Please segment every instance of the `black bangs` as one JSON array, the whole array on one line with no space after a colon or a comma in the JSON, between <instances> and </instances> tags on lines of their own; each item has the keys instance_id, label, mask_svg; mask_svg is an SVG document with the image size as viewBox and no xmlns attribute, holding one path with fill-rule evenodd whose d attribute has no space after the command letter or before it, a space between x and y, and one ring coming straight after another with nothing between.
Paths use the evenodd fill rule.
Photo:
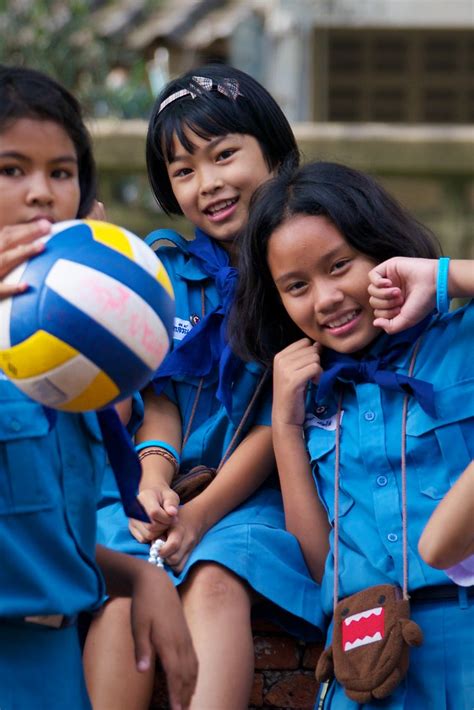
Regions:
<instances>
[{"instance_id":1,"label":"black bangs","mask_svg":"<svg viewBox=\"0 0 474 710\"><path fill-rule=\"evenodd\" d=\"M205 140L230 133L247 133L255 136L255 128L246 118L248 113L236 105L243 97L234 100L225 96L220 96L213 91L211 97L204 92L195 98L187 97L177 99L174 105L168 106L163 112L163 117L159 116L154 129L156 135L161 135L162 145L156 146L157 154L161 154L168 163L174 158L173 141L174 135L189 154L194 154L195 146L189 136L189 131Z\"/></svg>"}]
</instances>

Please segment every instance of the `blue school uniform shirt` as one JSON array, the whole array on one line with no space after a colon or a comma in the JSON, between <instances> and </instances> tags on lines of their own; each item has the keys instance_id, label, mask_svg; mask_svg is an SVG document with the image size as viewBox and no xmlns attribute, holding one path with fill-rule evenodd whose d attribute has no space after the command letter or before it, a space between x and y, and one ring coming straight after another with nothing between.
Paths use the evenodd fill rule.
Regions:
<instances>
[{"instance_id":1,"label":"blue school uniform shirt","mask_svg":"<svg viewBox=\"0 0 474 710\"><path fill-rule=\"evenodd\" d=\"M344 394L342 400L339 520L339 599L370 586L385 583L403 585L401 480L401 438L403 394L382 389L371 383L355 384L348 382L342 385ZM422 337L413 376L434 383L437 418L429 416L413 398L409 399L406 433L408 537L408 589L412 590L429 585L446 584L450 581L444 572L430 567L421 560L417 550L418 540L433 510L474 457L474 366L472 352L474 329L474 305L471 303L455 312L435 317ZM305 437L317 488L332 525L334 521L334 482L336 391L325 401L311 404L307 409ZM332 551L328 557L322 587L323 607L327 615L332 614L334 561ZM397 372L407 373L414 344L393 366ZM387 336L381 335L371 352L376 355ZM335 541L331 531L331 551Z\"/></svg>"},{"instance_id":2,"label":"blue school uniform shirt","mask_svg":"<svg viewBox=\"0 0 474 710\"><path fill-rule=\"evenodd\" d=\"M181 468L183 472L196 465L203 464L213 467L218 466L241 420L243 414L263 374L263 369L255 363L242 363L232 385L232 413L230 417L216 395L218 384L218 368L214 368L204 379L192 425L192 432L183 450ZM173 343L177 345L202 317L202 297L204 293L205 315L218 305L220 301L213 279L203 271L187 251L186 240L174 232L163 230L163 237L173 242L176 246L159 246L157 253L168 273L175 292L176 314L174 324ZM192 411L201 377L187 375L181 376L173 375L163 391L178 407L182 417L182 427L184 436ZM271 425L271 385L269 377L263 395L259 397L246 421L240 440L251 427L257 424ZM160 230L151 236L160 237Z\"/></svg>"},{"instance_id":3,"label":"blue school uniform shirt","mask_svg":"<svg viewBox=\"0 0 474 710\"><path fill-rule=\"evenodd\" d=\"M0 568L0 617L21 617L28 615L63 613L69 615L96 608L104 597L104 582L95 562L96 524L96 504L106 461L102 438L96 417L94 413L76 414L58 412L54 426L49 420L43 407L25 396L0 372L0 546L2 557Z\"/></svg>"}]
</instances>

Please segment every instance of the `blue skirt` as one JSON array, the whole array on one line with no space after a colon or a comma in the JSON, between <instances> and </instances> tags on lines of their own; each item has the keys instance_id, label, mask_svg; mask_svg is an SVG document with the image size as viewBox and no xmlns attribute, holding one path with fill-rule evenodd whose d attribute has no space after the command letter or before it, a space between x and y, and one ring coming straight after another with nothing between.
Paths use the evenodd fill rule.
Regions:
<instances>
[{"instance_id":1,"label":"blue skirt","mask_svg":"<svg viewBox=\"0 0 474 710\"><path fill-rule=\"evenodd\" d=\"M324 699L319 696L313 710L474 710L474 604L471 598L464 603L456 601L437 601L412 604L410 617L421 627L424 637L423 643L419 648L410 648L410 663L407 675L402 682L388 698L361 704L354 702L347 697L343 689L337 682L333 681Z\"/></svg>"},{"instance_id":2,"label":"blue skirt","mask_svg":"<svg viewBox=\"0 0 474 710\"><path fill-rule=\"evenodd\" d=\"M190 555L182 572L177 574L167 567L168 573L177 587L187 578L191 567L202 562L214 562L230 570L248 583L262 598L261 613L294 635L307 640L319 639L325 623L321 606L319 585L311 578L298 542L294 536L285 530L284 515L280 491L272 488L261 488L258 492L222 519L206 533ZM148 559L149 545L138 542L129 532L127 519L119 502L111 502L110 498L98 511L98 542L115 550Z\"/></svg>"}]
</instances>

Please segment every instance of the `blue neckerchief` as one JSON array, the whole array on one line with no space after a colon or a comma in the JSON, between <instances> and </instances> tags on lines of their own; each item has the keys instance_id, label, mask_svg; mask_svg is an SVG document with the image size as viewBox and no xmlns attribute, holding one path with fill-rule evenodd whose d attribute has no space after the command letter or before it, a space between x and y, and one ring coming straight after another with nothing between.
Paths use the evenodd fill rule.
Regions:
<instances>
[{"instance_id":1,"label":"blue neckerchief","mask_svg":"<svg viewBox=\"0 0 474 710\"><path fill-rule=\"evenodd\" d=\"M127 430L122 423L114 407L109 407L96 413L110 463L115 477L125 513L129 517L146 522L150 521L144 509L136 497L141 476L141 466L130 436Z\"/></svg>"},{"instance_id":2,"label":"blue neckerchief","mask_svg":"<svg viewBox=\"0 0 474 710\"><path fill-rule=\"evenodd\" d=\"M195 229L195 240L188 242L187 249L203 272L213 279L219 298L220 304L207 314L174 348L167 356L157 371L153 379L153 384L156 392L160 393L171 375L206 376L219 365L219 383L216 396L230 415L232 408L231 386L234 374L240 361L232 352L227 343L226 331L227 325L227 316L234 297L237 279L237 270L230 266L228 254L218 243L200 230Z\"/></svg>"},{"instance_id":3,"label":"blue neckerchief","mask_svg":"<svg viewBox=\"0 0 474 710\"><path fill-rule=\"evenodd\" d=\"M104 443L117 484L124 510L127 516L138 519L144 522L150 522L149 518L136 497L141 476L141 466L129 434L120 419L114 407L109 407L96 413ZM57 411L45 406L43 408L51 428L56 424Z\"/></svg>"},{"instance_id":4,"label":"blue neckerchief","mask_svg":"<svg viewBox=\"0 0 474 710\"><path fill-rule=\"evenodd\" d=\"M388 368L406 349L407 345L414 344L429 324L432 318L431 314L415 326L395 335L382 335L377 341L372 353L357 358L328 349L323 350L321 361L323 372L316 391L316 401L320 402L329 395L338 379L351 381L355 383L370 382L379 385L379 387L410 394L430 416L436 418L436 412L433 387L431 383L394 372Z\"/></svg>"}]
</instances>

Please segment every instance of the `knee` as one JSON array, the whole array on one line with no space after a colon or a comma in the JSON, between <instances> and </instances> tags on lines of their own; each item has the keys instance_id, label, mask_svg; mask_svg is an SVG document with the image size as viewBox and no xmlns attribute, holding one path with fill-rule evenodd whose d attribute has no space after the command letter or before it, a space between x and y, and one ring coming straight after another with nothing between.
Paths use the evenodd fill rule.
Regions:
<instances>
[{"instance_id":1,"label":"knee","mask_svg":"<svg viewBox=\"0 0 474 710\"><path fill-rule=\"evenodd\" d=\"M184 606L197 605L202 609L208 607L213 613L229 606L235 607L241 605L250 606L250 592L247 584L230 571L217 564L200 564L192 573L183 590L182 596Z\"/></svg>"}]
</instances>

